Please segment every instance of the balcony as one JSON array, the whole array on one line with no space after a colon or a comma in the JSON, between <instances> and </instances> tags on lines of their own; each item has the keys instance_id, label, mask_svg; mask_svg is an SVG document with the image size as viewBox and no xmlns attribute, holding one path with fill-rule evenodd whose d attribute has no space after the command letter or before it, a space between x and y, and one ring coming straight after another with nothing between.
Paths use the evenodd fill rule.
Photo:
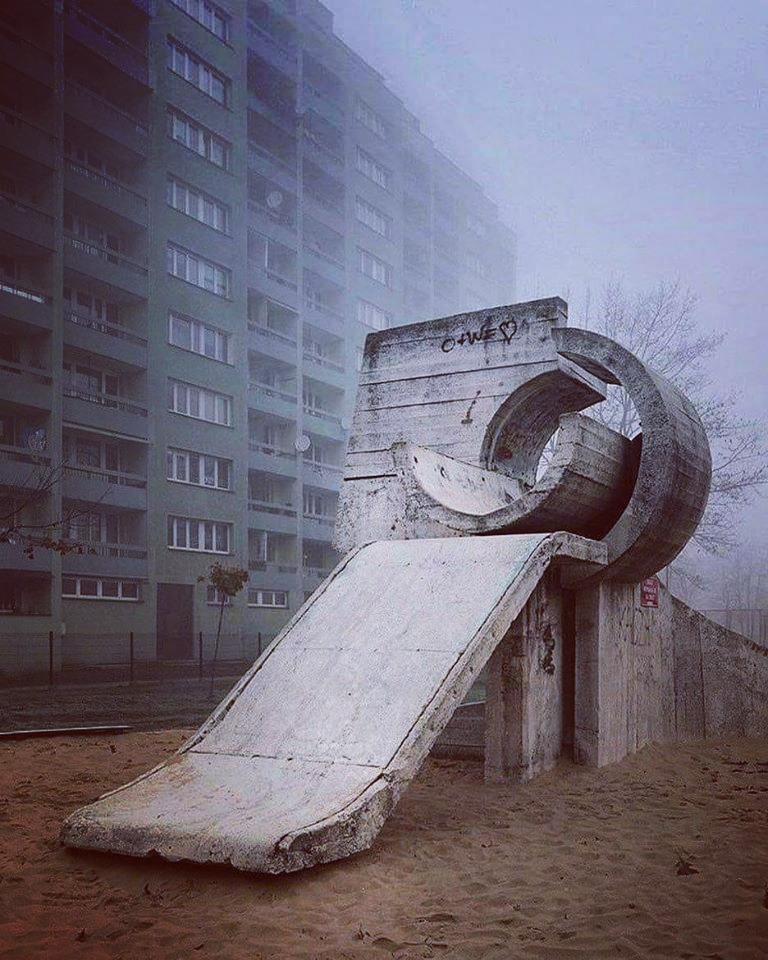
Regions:
<instances>
[{"instance_id":1,"label":"balcony","mask_svg":"<svg viewBox=\"0 0 768 960\"><path fill-rule=\"evenodd\" d=\"M291 450L251 440L249 444L249 466L254 469L292 478L297 477L297 455L295 450Z\"/></svg>"},{"instance_id":2,"label":"balcony","mask_svg":"<svg viewBox=\"0 0 768 960\"><path fill-rule=\"evenodd\" d=\"M27 447L0 444L0 484L7 486L24 486L29 480L31 475L38 469L47 470L50 465L50 457L42 453L36 452Z\"/></svg>"},{"instance_id":3,"label":"balcony","mask_svg":"<svg viewBox=\"0 0 768 960\"><path fill-rule=\"evenodd\" d=\"M147 226L147 202L145 197L125 184L113 178L68 158L65 162L64 184L66 190L72 192L96 205L106 208L120 216L143 226Z\"/></svg>"},{"instance_id":4,"label":"balcony","mask_svg":"<svg viewBox=\"0 0 768 960\"><path fill-rule=\"evenodd\" d=\"M72 2L66 4L65 15L65 27L66 35L99 56L114 67L126 74L144 86L148 86L148 62L144 51L134 47L122 36L113 31L104 23Z\"/></svg>"},{"instance_id":5,"label":"balcony","mask_svg":"<svg viewBox=\"0 0 768 960\"><path fill-rule=\"evenodd\" d=\"M132 544L93 542L82 542L77 549L64 555L62 561L62 570L64 574L76 575L89 574L103 576L142 578L147 576L147 548Z\"/></svg>"},{"instance_id":6,"label":"balcony","mask_svg":"<svg viewBox=\"0 0 768 960\"><path fill-rule=\"evenodd\" d=\"M64 309L64 318L67 322L64 328L64 344L77 347L88 353L94 353L103 356L108 356L138 368L147 368L147 341L123 327L90 317L82 316L70 310Z\"/></svg>"},{"instance_id":7,"label":"balcony","mask_svg":"<svg viewBox=\"0 0 768 960\"><path fill-rule=\"evenodd\" d=\"M65 86L65 112L86 126L96 130L119 143L141 157L146 157L148 150L148 128L140 119L117 106L81 84L67 79Z\"/></svg>"},{"instance_id":8,"label":"balcony","mask_svg":"<svg viewBox=\"0 0 768 960\"><path fill-rule=\"evenodd\" d=\"M63 468L62 485L62 493L65 498L90 503L98 503L127 509L146 510L146 478L138 475L122 471L113 471L100 468L68 465Z\"/></svg>"},{"instance_id":9,"label":"balcony","mask_svg":"<svg viewBox=\"0 0 768 960\"><path fill-rule=\"evenodd\" d=\"M298 59L295 39L293 44L269 31L266 26L258 23L249 16L248 21L248 28L249 44L266 60L273 66L289 74L296 72Z\"/></svg>"},{"instance_id":10,"label":"balcony","mask_svg":"<svg viewBox=\"0 0 768 960\"><path fill-rule=\"evenodd\" d=\"M70 423L100 429L105 429L135 437L148 438L148 426L147 409L134 403L106 394L80 391L66 385L63 389L63 418Z\"/></svg>"},{"instance_id":11,"label":"balcony","mask_svg":"<svg viewBox=\"0 0 768 960\"><path fill-rule=\"evenodd\" d=\"M304 300L305 312L305 319L321 329L339 336L344 335L344 316L342 312L316 296L310 291L306 291Z\"/></svg>"},{"instance_id":12,"label":"balcony","mask_svg":"<svg viewBox=\"0 0 768 960\"><path fill-rule=\"evenodd\" d=\"M22 543L0 543L0 570L6 571L11 570L18 571L19 579L24 573L41 572L47 572L51 571L52 551L44 549L35 549L32 558L27 556Z\"/></svg>"},{"instance_id":13,"label":"balcony","mask_svg":"<svg viewBox=\"0 0 768 960\"><path fill-rule=\"evenodd\" d=\"M258 351L276 359L295 363L297 344L296 339L266 326L257 323L250 320L248 324L249 334L249 345Z\"/></svg>"},{"instance_id":14,"label":"balcony","mask_svg":"<svg viewBox=\"0 0 768 960\"><path fill-rule=\"evenodd\" d=\"M304 405L303 409L306 429L322 437L328 438L342 443L346 438L346 431L342 428L341 416L322 408Z\"/></svg>"},{"instance_id":15,"label":"balcony","mask_svg":"<svg viewBox=\"0 0 768 960\"><path fill-rule=\"evenodd\" d=\"M257 523L260 529L267 528L273 531L288 534L296 534L297 513L295 509L275 501L266 501L254 499L248 499L249 521Z\"/></svg>"},{"instance_id":16,"label":"balcony","mask_svg":"<svg viewBox=\"0 0 768 960\"><path fill-rule=\"evenodd\" d=\"M345 126L345 111L341 102L333 97L309 80L304 80L303 90L306 103L310 104L313 110L337 126Z\"/></svg>"},{"instance_id":17,"label":"balcony","mask_svg":"<svg viewBox=\"0 0 768 960\"><path fill-rule=\"evenodd\" d=\"M302 577L305 581L309 581L315 585L320 581L325 579L332 572L334 564L329 564L323 566L305 565L302 566Z\"/></svg>"},{"instance_id":18,"label":"balcony","mask_svg":"<svg viewBox=\"0 0 768 960\"><path fill-rule=\"evenodd\" d=\"M12 68L18 72L47 87L52 87L54 81L53 56L17 32L4 22L0 28L0 62Z\"/></svg>"},{"instance_id":19,"label":"balcony","mask_svg":"<svg viewBox=\"0 0 768 960\"><path fill-rule=\"evenodd\" d=\"M51 409L51 394L50 389L52 382L51 374L44 367L12 362L0 359L0 399L11 401L15 403L47 410Z\"/></svg>"},{"instance_id":20,"label":"balcony","mask_svg":"<svg viewBox=\"0 0 768 960\"><path fill-rule=\"evenodd\" d=\"M54 237L54 219L37 206L20 197L0 191L0 226L4 232L16 237L21 238L45 250L53 250L55 246Z\"/></svg>"},{"instance_id":21,"label":"balcony","mask_svg":"<svg viewBox=\"0 0 768 960\"><path fill-rule=\"evenodd\" d=\"M56 162L56 138L50 133L16 113L0 106L0 145L34 161L46 167L53 168Z\"/></svg>"},{"instance_id":22,"label":"balcony","mask_svg":"<svg viewBox=\"0 0 768 960\"><path fill-rule=\"evenodd\" d=\"M304 467L304 474L305 482L310 482L314 486L329 490L337 491L340 485L343 476L344 468L339 465L322 462L316 462L310 459L304 459L303 463Z\"/></svg>"},{"instance_id":23,"label":"balcony","mask_svg":"<svg viewBox=\"0 0 768 960\"><path fill-rule=\"evenodd\" d=\"M306 368L313 378L341 389L345 389L346 381L344 366L334 361L310 351L305 350L303 354Z\"/></svg>"},{"instance_id":24,"label":"balcony","mask_svg":"<svg viewBox=\"0 0 768 960\"><path fill-rule=\"evenodd\" d=\"M335 524L335 515L303 513L304 525L304 536L309 537L315 540L322 540L331 541Z\"/></svg>"},{"instance_id":25,"label":"balcony","mask_svg":"<svg viewBox=\"0 0 768 960\"><path fill-rule=\"evenodd\" d=\"M105 283L131 293L137 297L143 298L147 296L147 268L142 264L110 248L104 247L70 234L64 234L65 267L99 280Z\"/></svg>"},{"instance_id":26,"label":"balcony","mask_svg":"<svg viewBox=\"0 0 768 960\"><path fill-rule=\"evenodd\" d=\"M296 415L297 394L279 390L271 385L252 380L249 384L248 393L248 407L276 415L286 419L293 419Z\"/></svg>"}]
</instances>

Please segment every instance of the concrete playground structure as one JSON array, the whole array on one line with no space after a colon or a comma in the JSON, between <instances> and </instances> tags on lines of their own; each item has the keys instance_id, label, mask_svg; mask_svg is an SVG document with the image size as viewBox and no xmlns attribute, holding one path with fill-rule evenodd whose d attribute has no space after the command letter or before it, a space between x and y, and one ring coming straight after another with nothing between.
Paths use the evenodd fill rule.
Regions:
<instances>
[{"instance_id":1,"label":"concrete playground structure","mask_svg":"<svg viewBox=\"0 0 768 960\"><path fill-rule=\"evenodd\" d=\"M565 303L556 297L381 331L367 338L336 531L343 560L205 723L169 761L70 816L61 839L70 846L232 865L244 870L286 872L338 859L369 847L432 747L466 722L480 733L487 780L526 780L565 754L594 766L615 761L649 742L734 734L757 735L768 731L768 659L760 648L693 613L648 579L677 555L695 530L705 505L712 470L707 440L696 411L677 389L618 344L588 331L567 328ZM642 434L630 441L579 412L603 400L610 385L627 390L642 422ZM461 703L485 667L488 698L481 716L463 717ZM547 469L539 476L542 451L557 430L557 442Z\"/></svg>"}]
</instances>

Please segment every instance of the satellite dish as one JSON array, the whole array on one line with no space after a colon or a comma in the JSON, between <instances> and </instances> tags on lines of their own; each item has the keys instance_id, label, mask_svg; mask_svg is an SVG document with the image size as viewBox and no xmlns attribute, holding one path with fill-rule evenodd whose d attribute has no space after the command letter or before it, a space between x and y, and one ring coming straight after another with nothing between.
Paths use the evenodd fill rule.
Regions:
<instances>
[{"instance_id":1,"label":"satellite dish","mask_svg":"<svg viewBox=\"0 0 768 960\"><path fill-rule=\"evenodd\" d=\"M351 421L349 417L345 416L341 418L341 425L344 430L349 430L351 426Z\"/></svg>"},{"instance_id":2,"label":"satellite dish","mask_svg":"<svg viewBox=\"0 0 768 960\"><path fill-rule=\"evenodd\" d=\"M275 210L279 209L283 202L284 197L281 191L277 190L273 190L266 195L266 204L271 210Z\"/></svg>"},{"instance_id":3,"label":"satellite dish","mask_svg":"<svg viewBox=\"0 0 768 960\"><path fill-rule=\"evenodd\" d=\"M297 451L302 452L306 452L311 445L311 441L309 436L305 434L300 434L302 435L297 437L294 444Z\"/></svg>"},{"instance_id":4,"label":"satellite dish","mask_svg":"<svg viewBox=\"0 0 768 960\"><path fill-rule=\"evenodd\" d=\"M28 445L31 450L42 451L46 449L47 445L47 439L45 431L41 428L32 432L28 438Z\"/></svg>"}]
</instances>

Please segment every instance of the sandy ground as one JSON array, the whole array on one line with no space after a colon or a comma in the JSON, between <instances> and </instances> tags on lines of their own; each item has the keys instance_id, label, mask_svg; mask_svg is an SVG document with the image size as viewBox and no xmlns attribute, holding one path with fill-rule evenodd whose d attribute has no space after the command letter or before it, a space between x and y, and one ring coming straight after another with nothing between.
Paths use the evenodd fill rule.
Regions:
<instances>
[{"instance_id":1,"label":"sandy ground","mask_svg":"<svg viewBox=\"0 0 768 960\"><path fill-rule=\"evenodd\" d=\"M595 772L566 764L524 786L484 786L478 763L430 760L391 818L373 849L347 861L280 878L241 874L233 870L65 850L56 839L61 820L70 810L141 772L181 744L185 731L169 730L120 736L32 740L0 743L0 960L23 958L313 958L562 958L768 958L768 744L744 741L649 748L619 764Z\"/></svg>"}]
</instances>

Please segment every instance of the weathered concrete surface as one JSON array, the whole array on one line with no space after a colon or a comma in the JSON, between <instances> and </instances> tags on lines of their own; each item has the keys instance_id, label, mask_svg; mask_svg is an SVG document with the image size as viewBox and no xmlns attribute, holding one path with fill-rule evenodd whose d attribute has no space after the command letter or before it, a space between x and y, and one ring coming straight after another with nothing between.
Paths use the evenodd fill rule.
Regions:
<instances>
[{"instance_id":1,"label":"weathered concrete surface","mask_svg":"<svg viewBox=\"0 0 768 960\"><path fill-rule=\"evenodd\" d=\"M658 608L640 606L640 586L610 583L581 589L575 595L575 759L595 766L617 761L651 742L664 743L713 737L768 735L768 652L697 613L661 588Z\"/></svg>"},{"instance_id":2,"label":"weathered concrete surface","mask_svg":"<svg viewBox=\"0 0 768 960\"><path fill-rule=\"evenodd\" d=\"M768 650L714 622L683 604L661 586L658 608L640 606L639 586L607 583L572 594L559 591L560 599L572 597L575 615L574 662L570 666L564 654L574 628L566 625L564 643L554 646L552 686L547 697L530 708L537 682L534 657L529 658L525 687L510 698L505 749L517 751L522 760L510 764L510 776L522 778L551 764L552 752L535 748L523 751L519 746L525 733L519 720L522 712L531 717L540 742L542 730L556 731L558 708L563 706L562 751L568 756L575 726L574 758L577 762L597 766L618 761L650 742L664 743L734 736L757 737L768 735ZM497 691L488 676L488 701L460 706L434 746L438 756L481 758L498 749L492 741L499 736L485 722L499 708L491 705ZM532 627L533 638L544 636L540 621L536 629L537 607L546 596L537 587L507 636L517 642ZM506 669L505 683L512 684L522 671L514 661ZM545 606L547 618L562 619L556 591L554 608ZM489 663L489 675L494 661L504 656L504 639ZM570 720L566 691L575 693ZM544 742L555 745L554 735Z\"/></svg>"},{"instance_id":3,"label":"weathered concrete surface","mask_svg":"<svg viewBox=\"0 0 768 960\"><path fill-rule=\"evenodd\" d=\"M374 539L399 539L411 536L400 506L404 499L398 468L393 461L392 445L410 443L476 467L501 474L526 488L533 484L540 453L558 426L560 414L581 410L605 398L605 385L580 365L558 355L551 331L566 321L566 305L559 297L454 316L373 333L367 337L335 529L336 546L343 551ZM503 430L512 418L516 425L515 433ZM488 436L503 438L503 442L491 444Z\"/></svg>"},{"instance_id":4,"label":"weathered concrete surface","mask_svg":"<svg viewBox=\"0 0 768 960\"><path fill-rule=\"evenodd\" d=\"M432 745L553 560L597 564L605 560L605 548L597 542L562 534L377 542L350 553L203 726L168 763L70 816L61 830L65 844L140 856L155 852L166 858L228 863L245 870L284 872L339 858L368 847Z\"/></svg>"},{"instance_id":5,"label":"weathered concrete surface","mask_svg":"<svg viewBox=\"0 0 768 960\"><path fill-rule=\"evenodd\" d=\"M635 583L671 562L692 535L706 504L712 463L704 429L694 408L673 384L651 371L630 352L605 336L565 327L566 305L558 298L508 306L377 332L367 338L336 528L336 545L343 550L373 539L563 530L606 540L610 563L603 569L579 574L587 584L608 579ZM628 391L643 425L643 435L632 443L606 428L574 413L603 399L609 383L621 385ZM536 484L536 471L543 448L559 425L562 435L549 472Z\"/></svg>"}]
</instances>

